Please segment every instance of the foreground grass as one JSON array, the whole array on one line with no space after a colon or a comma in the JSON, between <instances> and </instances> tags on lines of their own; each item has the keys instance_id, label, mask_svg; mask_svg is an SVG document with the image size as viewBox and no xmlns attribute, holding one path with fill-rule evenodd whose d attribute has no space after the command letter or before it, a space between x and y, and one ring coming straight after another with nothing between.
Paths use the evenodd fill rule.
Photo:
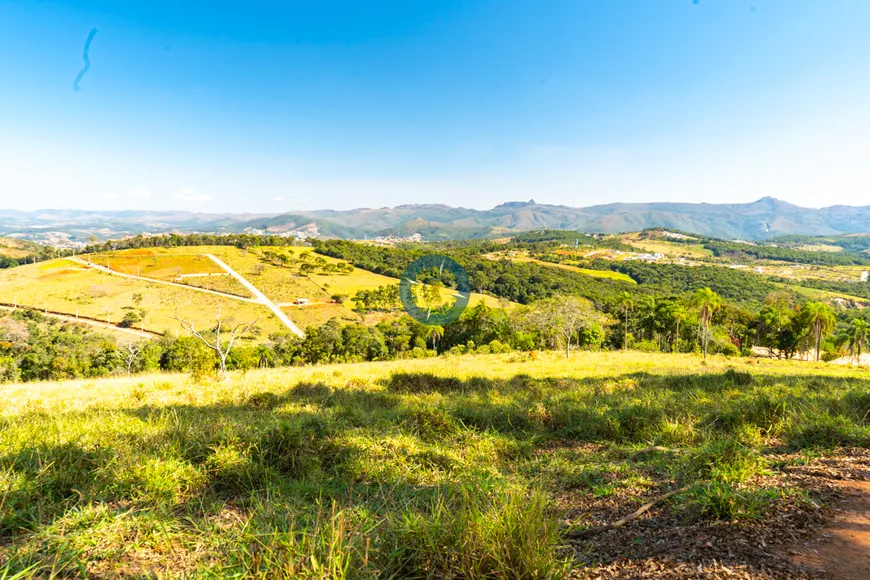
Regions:
<instances>
[{"instance_id":1,"label":"foreground grass","mask_svg":"<svg viewBox=\"0 0 870 580\"><path fill-rule=\"evenodd\" d=\"M671 502L690 519L762 518L785 492L753 485L753 478L771 468L764 455L770 445L815 450L844 445L866 445L869 439L870 381L863 371L807 363L747 362L712 358L706 366L692 356L609 353L576 353L569 362L549 352L536 360L517 354L461 357L265 371L234 376L229 382L197 385L180 376L0 386L0 572L85 577L121 575L346 578L559 578L571 567L571 554L562 547L567 529L552 498L565 492L605 496L626 488L643 492L679 485L689 489ZM632 451L652 444L672 447L677 453L625 461Z\"/></svg>"}]
</instances>

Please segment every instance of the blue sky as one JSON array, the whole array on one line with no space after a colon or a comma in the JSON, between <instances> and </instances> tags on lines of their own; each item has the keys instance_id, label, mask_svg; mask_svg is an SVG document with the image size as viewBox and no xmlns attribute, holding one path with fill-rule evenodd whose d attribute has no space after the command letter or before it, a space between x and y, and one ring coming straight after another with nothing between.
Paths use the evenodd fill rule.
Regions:
<instances>
[{"instance_id":1,"label":"blue sky","mask_svg":"<svg viewBox=\"0 0 870 580\"><path fill-rule=\"evenodd\" d=\"M514 199L581 206L616 201L678 201L743 202L769 195L812 208L835 204L870 205L870 3L863 0L392 0L296 2L113 1L32 2L6 1L0 5L0 201L0 208L179 209L225 212L277 212L304 209L390 206L405 203L439 203L484 208ZM99 30L90 48L91 67L74 92L85 40L93 27Z\"/></svg>"}]
</instances>

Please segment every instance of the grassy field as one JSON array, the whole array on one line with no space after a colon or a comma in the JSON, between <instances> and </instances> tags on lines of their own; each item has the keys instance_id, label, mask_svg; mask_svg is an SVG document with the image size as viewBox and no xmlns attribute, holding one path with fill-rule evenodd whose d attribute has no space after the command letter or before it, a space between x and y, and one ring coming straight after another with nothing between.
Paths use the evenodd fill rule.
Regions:
<instances>
[{"instance_id":1,"label":"grassy field","mask_svg":"<svg viewBox=\"0 0 870 580\"><path fill-rule=\"evenodd\" d=\"M252 283L277 304L302 328L321 325L334 317L346 322L357 322L361 319L353 310L352 296L360 291L399 283L396 279L357 269L349 273L325 273L321 268L307 275L300 275L300 264L320 259L321 264L345 264L342 260L317 255L306 247L261 247L246 251L225 245L129 250L96 254L90 257L91 262L122 273L165 281L176 281L183 284L250 298L250 293L235 279L225 275L222 269L204 255L210 253L220 258ZM135 280L119 278L95 271L87 271L81 264L60 260L0 272L0 302L13 303L65 313L119 321L130 307L134 293L142 293L144 297L141 307L148 312L144 329L159 332L179 326L173 318L176 305L197 304L197 308L183 315L194 318L201 324L213 317L219 305L227 316L247 320L261 316L262 338L284 327L262 307L233 300ZM491 305L512 306L509 302L473 293L470 306L486 299ZM289 256L286 266L268 258L269 252ZM368 323L401 315L397 312L365 318ZM299 298L306 298L311 302L302 307L291 305ZM349 299L342 304L331 300L337 293ZM300 258L303 253L309 254L307 259Z\"/></svg>"},{"instance_id":2,"label":"grassy field","mask_svg":"<svg viewBox=\"0 0 870 580\"><path fill-rule=\"evenodd\" d=\"M577 353L568 362L555 353L458 357L250 372L220 383L196 384L181 375L0 387L0 571L59 577L416 578L564 578L569 572L596 575L588 554L607 538L572 541L584 528L602 523L597 506L610 501L622 515L668 489L685 488L660 509L677 515L677 526L709 525L735 533L743 521L755 529L783 506L810 506L814 498L801 488L776 484L781 470L840 447L869 444L870 376L864 371L807 363L710 359L706 365L692 356L630 353ZM635 450L654 444L670 448L629 459Z\"/></svg>"},{"instance_id":3,"label":"grassy field","mask_svg":"<svg viewBox=\"0 0 870 580\"><path fill-rule=\"evenodd\" d=\"M161 249L144 249L94 254L89 258L92 262L123 273L164 280L176 280L180 275L220 273L224 271L211 260L202 255L193 255L174 252L175 249Z\"/></svg>"},{"instance_id":4,"label":"grassy field","mask_svg":"<svg viewBox=\"0 0 870 580\"><path fill-rule=\"evenodd\" d=\"M0 302L70 314L117 322L131 309L146 311L144 329L159 333L167 330L180 331L179 323L174 319L177 310L182 317L194 319L201 328L212 322L217 311L221 309L223 316L241 321L261 318L258 324L264 336L285 327L263 306L166 285L119 277L93 270L68 260L53 260L0 271ZM142 295L141 303L137 304L134 295Z\"/></svg>"},{"instance_id":5,"label":"grassy field","mask_svg":"<svg viewBox=\"0 0 870 580\"><path fill-rule=\"evenodd\" d=\"M835 252L839 252L843 251L843 248L839 246L828 244L818 243L820 244L805 244L800 246L796 249L807 251L820 251Z\"/></svg>"},{"instance_id":6,"label":"grassy field","mask_svg":"<svg viewBox=\"0 0 870 580\"><path fill-rule=\"evenodd\" d=\"M687 244L672 242L660 239L640 239L639 233L632 233L621 236L622 241L628 244L638 248L642 251L653 253L660 253L670 257L699 258L708 258L713 256L712 252L701 244Z\"/></svg>"},{"instance_id":7,"label":"grassy field","mask_svg":"<svg viewBox=\"0 0 870 580\"><path fill-rule=\"evenodd\" d=\"M600 270L594 270L577 267L569 264L552 264L545 262L535 260L539 263L553 266L578 272L589 276L606 279L616 280L636 284L636 281L629 276L620 272Z\"/></svg>"},{"instance_id":8,"label":"grassy field","mask_svg":"<svg viewBox=\"0 0 870 580\"><path fill-rule=\"evenodd\" d=\"M854 302L864 308L870 302L865 298L858 297L846 294L791 284L776 283L774 284L779 287L791 289L804 298L809 300L829 302L834 299L841 299Z\"/></svg>"},{"instance_id":9,"label":"grassy field","mask_svg":"<svg viewBox=\"0 0 870 580\"><path fill-rule=\"evenodd\" d=\"M523 252L512 251L508 256L504 256L513 261L524 262L532 262L546 266L560 268L580 273L592 277L622 281L632 283L636 283L631 277L625 274L618 272L606 270L595 270L582 268L565 263L554 263L536 259Z\"/></svg>"},{"instance_id":10,"label":"grassy field","mask_svg":"<svg viewBox=\"0 0 870 580\"><path fill-rule=\"evenodd\" d=\"M17 259L26 257L38 252L39 246L30 242L11 238L0 237L0 256L4 256Z\"/></svg>"}]
</instances>

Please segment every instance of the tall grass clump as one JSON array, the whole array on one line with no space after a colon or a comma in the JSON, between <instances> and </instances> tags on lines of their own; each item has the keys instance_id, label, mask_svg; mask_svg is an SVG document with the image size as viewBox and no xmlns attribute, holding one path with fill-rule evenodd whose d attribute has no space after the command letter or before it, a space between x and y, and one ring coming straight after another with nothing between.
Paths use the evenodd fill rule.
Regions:
<instances>
[{"instance_id":1,"label":"tall grass clump","mask_svg":"<svg viewBox=\"0 0 870 580\"><path fill-rule=\"evenodd\" d=\"M465 490L455 497L440 495L422 510L411 508L388 522L384 548L384 569L388 577L415 578L439 578L452 576L481 579L557 579L565 576L569 568L569 559L560 553L561 539L557 522L545 495L540 491L506 489L487 496L479 496Z\"/></svg>"}]
</instances>

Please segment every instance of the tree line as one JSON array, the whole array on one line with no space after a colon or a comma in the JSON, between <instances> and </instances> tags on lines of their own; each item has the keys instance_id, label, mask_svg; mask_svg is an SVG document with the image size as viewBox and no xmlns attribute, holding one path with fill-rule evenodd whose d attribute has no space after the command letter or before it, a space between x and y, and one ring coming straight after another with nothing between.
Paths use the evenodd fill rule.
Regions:
<instances>
[{"instance_id":1,"label":"tree line","mask_svg":"<svg viewBox=\"0 0 870 580\"><path fill-rule=\"evenodd\" d=\"M321 326L307 328L305 339L288 333L272 333L265 342L244 341L239 333L227 341L229 329L236 333L239 325L218 325L178 336L167 331L162 338L131 344L71 323L61 322L29 309L0 313L0 382L74 379L160 371L185 372L200 376L231 370L453 355L560 349L568 356L580 349L633 349L648 352L677 352L734 356L751 354L755 346L766 350L770 355L789 360L804 352L818 361L846 356L858 358L867 348L870 326L864 315L835 310L827 304L811 301L797 302L791 294L779 291L770 294L759 309L752 312L724 299L706 286L687 294L664 297L638 296L625 292L606 310L598 309L592 301L573 295L557 295L523 306L507 309L491 307L484 301L470 308L457 320L442 327L424 325L404 315L369 326L361 323L346 324L334 318ZM223 337L223 349L209 348L209 344L220 344Z\"/></svg>"}]
</instances>

